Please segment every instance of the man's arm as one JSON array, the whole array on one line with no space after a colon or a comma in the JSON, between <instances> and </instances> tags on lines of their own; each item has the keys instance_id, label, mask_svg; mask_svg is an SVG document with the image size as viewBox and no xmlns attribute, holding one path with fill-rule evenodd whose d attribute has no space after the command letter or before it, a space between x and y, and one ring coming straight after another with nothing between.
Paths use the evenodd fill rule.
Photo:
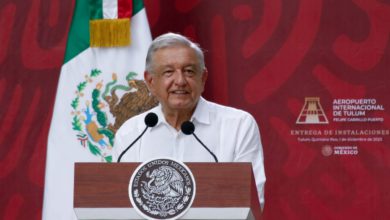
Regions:
<instances>
[{"instance_id":1,"label":"man's arm","mask_svg":"<svg viewBox=\"0 0 390 220\"><path fill-rule=\"evenodd\" d=\"M264 163L263 150L261 142L259 129L255 120L249 113L243 119L240 124L237 135L237 139L238 138L235 152L234 161L237 162L251 162L253 169L260 202L262 209L264 206L264 187L266 179L265 174L264 167Z\"/></svg>"}]
</instances>

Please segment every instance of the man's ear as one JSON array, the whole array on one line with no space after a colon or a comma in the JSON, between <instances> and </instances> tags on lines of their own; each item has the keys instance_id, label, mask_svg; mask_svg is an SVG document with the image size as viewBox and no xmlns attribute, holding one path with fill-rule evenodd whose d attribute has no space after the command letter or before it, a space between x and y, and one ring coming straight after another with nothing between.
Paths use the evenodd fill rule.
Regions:
<instances>
[{"instance_id":1,"label":"man's ear","mask_svg":"<svg viewBox=\"0 0 390 220\"><path fill-rule=\"evenodd\" d=\"M152 94L154 94L153 91L153 78L152 74L147 71L145 71L144 74L144 79L147 86L149 90Z\"/></svg>"},{"instance_id":2,"label":"man's ear","mask_svg":"<svg viewBox=\"0 0 390 220\"><path fill-rule=\"evenodd\" d=\"M207 68L205 68L202 75L202 82L204 87L206 82L206 80L207 82L208 74Z\"/></svg>"}]
</instances>

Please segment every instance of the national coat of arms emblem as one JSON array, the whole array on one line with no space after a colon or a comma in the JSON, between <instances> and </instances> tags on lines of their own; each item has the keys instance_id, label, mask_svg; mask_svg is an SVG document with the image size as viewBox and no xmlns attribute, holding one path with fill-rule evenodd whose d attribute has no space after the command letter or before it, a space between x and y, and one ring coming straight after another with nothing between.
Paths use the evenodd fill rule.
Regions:
<instances>
[{"instance_id":1,"label":"national coat of arms emblem","mask_svg":"<svg viewBox=\"0 0 390 220\"><path fill-rule=\"evenodd\" d=\"M169 159L153 159L142 164L135 170L130 180L129 189L129 196L133 206L141 216L147 219L177 219L183 215L190 208L195 197L196 187L194 178L190 170L185 164Z\"/></svg>"},{"instance_id":2,"label":"national coat of arms emblem","mask_svg":"<svg viewBox=\"0 0 390 220\"><path fill-rule=\"evenodd\" d=\"M72 117L72 129L76 132L76 136L82 146L89 149L92 154L101 157L102 161L108 162L112 162L112 156L111 152L113 147L115 134L118 128L128 119L157 105L158 101L150 94L143 80L136 79L137 73L131 72L127 74L126 79L127 85L119 82L117 74L113 73L109 82L105 82L101 77L102 71L98 69L92 69L89 75L85 75L85 80L79 83L76 88L75 95L70 104L72 109L71 113Z\"/></svg>"}]
</instances>

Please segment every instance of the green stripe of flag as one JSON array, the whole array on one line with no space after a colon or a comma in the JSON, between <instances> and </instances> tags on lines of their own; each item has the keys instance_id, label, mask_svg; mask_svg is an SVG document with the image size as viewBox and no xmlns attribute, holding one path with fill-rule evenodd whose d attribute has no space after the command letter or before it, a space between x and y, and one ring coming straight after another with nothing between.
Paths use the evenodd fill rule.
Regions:
<instances>
[{"instance_id":1,"label":"green stripe of flag","mask_svg":"<svg viewBox=\"0 0 390 220\"><path fill-rule=\"evenodd\" d=\"M90 44L89 21L89 1L81 0L76 0L76 2L73 16L71 26L69 31L66 49L64 60L64 63L66 63L71 59L86 49L89 48Z\"/></svg>"},{"instance_id":2,"label":"green stripe of flag","mask_svg":"<svg viewBox=\"0 0 390 220\"><path fill-rule=\"evenodd\" d=\"M93 20L98 19L102 19L103 17L103 5L102 0L89 0L90 10L90 19Z\"/></svg>"}]
</instances>

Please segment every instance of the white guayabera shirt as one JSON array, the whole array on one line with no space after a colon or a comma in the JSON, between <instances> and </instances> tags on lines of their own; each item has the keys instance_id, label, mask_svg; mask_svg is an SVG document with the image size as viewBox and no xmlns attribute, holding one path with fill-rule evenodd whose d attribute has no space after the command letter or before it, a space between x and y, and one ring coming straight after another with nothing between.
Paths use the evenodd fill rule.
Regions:
<instances>
[{"instance_id":1,"label":"white guayabera shirt","mask_svg":"<svg viewBox=\"0 0 390 220\"><path fill-rule=\"evenodd\" d=\"M248 113L244 111L210 102L200 97L199 101L191 120L195 126L195 133L199 138L216 156L220 162L251 162L253 167L257 187L262 208L264 204L264 184L266 179L264 171L263 158L263 151L258 127L254 118ZM188 162L214 162L212 155L204 148L197 141L192 135L186 135L180 131L178 131L167 123L161 109L160 105L148 111L132 118L125 122L118 130L115 137L115 141L113 157L115 162L122 151L142 133L146 126L144 120L147 113L152 112L156 113L159 119L156 126L148 129L141 139L132 146L128 152L122 157L121 162L142 162L151 159L161 157L168 157L179 161Z\"/></svg>"}]
</instances>

